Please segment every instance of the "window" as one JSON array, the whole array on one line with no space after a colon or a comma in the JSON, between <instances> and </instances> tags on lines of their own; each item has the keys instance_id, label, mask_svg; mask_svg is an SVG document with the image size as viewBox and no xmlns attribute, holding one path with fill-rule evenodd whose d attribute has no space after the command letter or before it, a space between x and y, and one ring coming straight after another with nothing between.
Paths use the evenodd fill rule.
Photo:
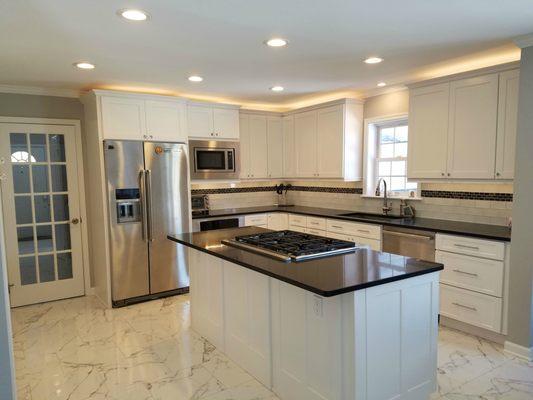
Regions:
<instances>
[{"instance_id":1,"label":"window","mask_svg":"<svg viewBox=\"0 0 533 400\"><path fill-rule=\"evenodd\" d=\"M366 184L366 195L373 196L378 181L382 179L386 182L388 193L391 197L413 197L417 195L418 187L417 182L407 182L408 125L406 117L404 117L395 119L388 118L383 120L377 120L367 123L366 138Z\"/></svg>"}]
</instances>

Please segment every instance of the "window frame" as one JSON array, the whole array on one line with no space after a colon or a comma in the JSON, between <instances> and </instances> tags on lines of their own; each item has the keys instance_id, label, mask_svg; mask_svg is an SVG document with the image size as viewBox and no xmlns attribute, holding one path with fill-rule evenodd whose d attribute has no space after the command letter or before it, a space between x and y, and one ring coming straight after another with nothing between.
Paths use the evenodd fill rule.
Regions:
<instances>
[{"instance_id":1,"label":"window frame","mask_svg":"<svg viewBox=\"0 0 533 400\"><path fill-rule=\"evenodd\" d=\"M407 179L408 157L379 158L380 132L381 129L405 124L409 127L407 114L396 114L392 115L374 118L369 118L364 120L364 137L363 184L363 197L367 197L376 198L375 193L375 189L379 174L378 161L405 161L406 175ZM420 200L420 192L421 184L417 182L417 188L403 192L393 192L388 196L392 199L399 199ZM409 194L412 190L415 194L413 198ZM407 142L409 144L409 133Z\"/></svg>"}]
</instances>

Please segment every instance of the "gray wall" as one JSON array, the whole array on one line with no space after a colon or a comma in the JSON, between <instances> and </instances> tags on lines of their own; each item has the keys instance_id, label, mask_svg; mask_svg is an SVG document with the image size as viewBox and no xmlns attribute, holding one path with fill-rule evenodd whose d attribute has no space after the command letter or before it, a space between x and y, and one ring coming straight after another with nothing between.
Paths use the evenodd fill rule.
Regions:
<instances>
[{"instance_id":1,"label":"gray wall","mask_svg":"<svg viewBox=\"0 0 533 400\"><path fill-rule=\"evenodd\" d=\"M531 235L531 231L533 223L533 159L532 155L533 139L533 47L522 49L520 76L520 86L517 135L514 188L513 223L512 237L510 279L508 341L528 348L533 346L533 300L532 296L533 278L533 249Z\"/></svg>"},{"instance_id":2,"label":"gray wall","mask_svg":"<svg viewBox=\"0 0 533 400\"><path fill-rule=\"evenodd\" d=\"M14 363L12 341L12 333L10 315L10 310L8 292L7 268L5 256L5 248L3 231L3 221L1 199L0 195L0 394L2 399L11 400L15 400L16 394L14 370L15 372Z\"/></svg>"},{"instance_id":3,"label":"gray wall","mask_svg":"<svg viewBox=\"0 0 533 400\"><path fill-rule=\"evenodd\" d=\"M62 97L33 95L5 93L0 93L0 116L46 118L83 119L83 106L79 99Z\"/></svg>"}]
</instances>

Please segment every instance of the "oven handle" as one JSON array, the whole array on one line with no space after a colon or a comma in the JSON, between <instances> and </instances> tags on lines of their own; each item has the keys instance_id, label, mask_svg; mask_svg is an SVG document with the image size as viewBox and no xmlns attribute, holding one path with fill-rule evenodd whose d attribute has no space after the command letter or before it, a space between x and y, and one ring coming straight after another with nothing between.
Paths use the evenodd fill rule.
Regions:
<instances>
[{"instance_id":1,"label":"oven handle","mask_svg":"<svg viewBox=\"0 0 533 400\"><path fill-rule=\"evenodd\" d=\"M435 237L431 236L422 235L407 233L399 232L384 230L383 231L384 236L386 234L394 236L402 237L407 238L420 240L433 241Z\"/></svg>"}]
</instances>

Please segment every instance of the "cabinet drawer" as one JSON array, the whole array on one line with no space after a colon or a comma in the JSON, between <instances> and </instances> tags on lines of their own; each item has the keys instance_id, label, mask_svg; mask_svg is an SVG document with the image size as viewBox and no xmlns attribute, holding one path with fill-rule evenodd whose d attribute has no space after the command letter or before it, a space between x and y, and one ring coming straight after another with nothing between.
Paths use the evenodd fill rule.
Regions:
<instances>
[{"instance_id":1,"label":"cabinet drawer","mask_svg":"<svg viewBox=\"0 0 533 400\"><path fill-rule=\"evenodd\" d=\"M327 219L327 231L351 235L373 239L377 240L381 240L381 225L374 225L357 223L335 220Z\"/></svg>"},{"instance_id":2,"label":"cabinet drawer","mask_svg":"<svg viewBox=\"0 0 533 400\"><path fill-rule=\"evenodd\" d=\"M265 226L268 224L267 219L267 214L258 214L254 215L246 215L245 218L245 226L254 226L265 225Z\"/></svg>"},{"instance_id":3,"label":"cabinet drawer","mask_svg":"<svg viewBox=\"0 0 533 400\"><path fill-rule=\"evenodd\" d=\"M314 235L321 236L325 237L326 235L326 231L324 230L319 229L307 228L305 231L306 233Z\"/></svg>"},{"instance_id":4,"label":"cabinet drawer","mask_svg":"<svg viewBox=\"0 0 533 400\"><path fill-rule=\"evenodd\" d=\"M289 224L289 230L290 230L303 233L307 233L307 229L305 227L297 225Z\"/></svg>"},{"instance_id":5,"label":"cabinet drawer","mask_svg":"<svg viewBox=\"0 0 533 400\"><path fill-rule=\"evenodd\" d=\"M504 265L503 261L498 261L445 252L436 250L436 262L444 263L444 269L441 273L440 278L441 283L459 287L502 298Z\"/></svg>"},{"instance_id":6,"label":"cabinet drawer","mask_svg":"<svg viewBox=\"0 0 533 400\"><path fill-rule=\"evenodd\" d=\"M311 229L313 229L326 230L326 219L324 218L311 217L307 217L307 227Z\"/></svg>"},{"instance_id":7,"label":"cabinet drawer","mask_svg":"<svg viewBox=\"0 0 533 400\"><path fill-rule=\"evenodd\" d=\"M289 224L292 225L303 227L307 227L307 217L302 215L289 214Z\"/></svg>"},{"instance_id":8,"label":"cabinet drawer","mask_svg":"<svg viewBox=\"0 0 533 400\"><path fill-rule=\"evenodd\" d=\"M436 239L436 249L462 254L499 260L503 260L505 252L505 245L501 242L479 239L462 236L456 236L437 234Z\"/></svg>"},{"instance_id":9,"label":"cabinet drawer","mask_svg":"<svg viewBox=\"0 0 533 400\"><path fill-rule=\"evenodd\" d=\"M497 332L501 332L502 306L502 299L491 296L453 287L445 284L440 284L440 314L444 316L486 329Z\"/></svg>"},{"instance_id":10,"label":"cabinet drawer","mask_svg":"<svg viewBox=\"0 0 533 400\"><path fill-rule=\"evenodd\" d=\"M375 251L381 251L382 249L380 240L366 238L364 237L353 236L355 237L351 237L352 242L353 241L358 245L367 247Z\"/></svg>"}]
</instances>

